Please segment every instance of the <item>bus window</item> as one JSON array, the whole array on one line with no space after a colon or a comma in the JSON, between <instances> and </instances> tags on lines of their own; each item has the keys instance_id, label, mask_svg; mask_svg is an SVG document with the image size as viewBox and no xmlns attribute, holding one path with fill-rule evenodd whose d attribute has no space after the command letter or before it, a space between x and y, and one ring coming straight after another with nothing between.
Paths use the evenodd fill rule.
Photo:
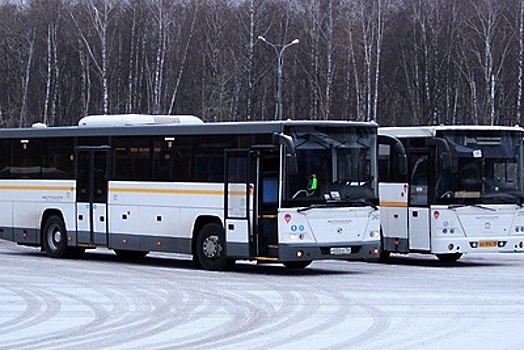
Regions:
<instances>
[{"instance_id":1,"label":"bus window","mask_svg":"<svg viewBox=\"0 0 524 350\"><path fill-rule=\"evenodd\" d=\"M11 172L11 178L29 179L32 178L40 178L42 173L42 140L38 139L22 139L14 142Z\"/></svg>"},{"instance_id":2,"label":"bus window","mask_svg":"<svg viewBox=\"0 0 524 350\"><path fill-rule=\"evenodd\" d=\"M0 178L9 178L10 174L10 165L11 145L11 141L9 140L0 140Z\"/></svg>"}]
</instances>

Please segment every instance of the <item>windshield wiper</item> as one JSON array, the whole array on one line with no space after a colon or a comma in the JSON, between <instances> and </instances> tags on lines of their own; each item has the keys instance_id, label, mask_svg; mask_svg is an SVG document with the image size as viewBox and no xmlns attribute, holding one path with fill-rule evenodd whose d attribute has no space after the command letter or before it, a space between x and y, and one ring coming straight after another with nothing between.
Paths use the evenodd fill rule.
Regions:
<instances>
[{"instance_id":1,"label":"windshield wiper","mask_svg":"<svg viewBox=\"0 0 524 350\"><path fill-rule=\"evenodd\" d=\"M370 201L362 198L360 199L352 200L350 199L346 201L346 203L351 204L359 204L365 206L369 206L373 208L374 210L378 210L379 209L378 206L377 206Z\"/></svg>"},{"instance_id":2,"label":"windshield wiper","mask_svg":"<svg viewBox=\"0 0 524 350\"><path fill-rule=\"evenodd\" d=\"M350 204L364 206L369 206L373 208L374 210L378 210L379 209L376 205L371 202L364 199L359 199L359 200L337 201L330 202L323 204L313 204L307 207L305 207L297 209L297 212L302 212L307 211L313 209L319 208L340 207Z\"/></svg>"},{"instance_id":3,"label":"windshield wiper","mask_svg":"<svg viewBox=\"0 0 524 350\"><path fill-rule=\"evenodd\" d=\"M313 204L307 207L299 208L298 207L297 212L302 212L317 208L322 208L335 207L340 206L339 202L331 202L333 203L319 204ZM334 205L337 204L339 205Z\"/></svg>"}]
</instances>

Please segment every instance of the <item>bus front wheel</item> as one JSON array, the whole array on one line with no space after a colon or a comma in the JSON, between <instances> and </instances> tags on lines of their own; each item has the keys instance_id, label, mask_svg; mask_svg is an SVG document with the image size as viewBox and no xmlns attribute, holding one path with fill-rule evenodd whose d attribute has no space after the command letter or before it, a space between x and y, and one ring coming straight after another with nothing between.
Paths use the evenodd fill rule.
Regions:
<instances>
[{"instance_id":1,"label":"bus front wheel","mask_svg":"<svg viewBox=\"0 0 524 350\"><path fill-rule=\"evenodd\" d=\"M211 270L218 271L227 269L233 266L235 261L226 256L225 245L225 238L224 231L221 225L217 223L208 223L202 227L198 234L196 245L196 263L206 270Z\"/></svg>"},{"instance_id":2,"label":"bus front wheel","mask_svg":"<svg viewBox=\"0 0 524 350\"><path fill-rule=\"evenodd\" d=\"M450 263L455 262L461 258L463 254L461 253L452 253L448 254L436 254L437 258L442 262L446 263Z\"/></svg>"}]
</instances>

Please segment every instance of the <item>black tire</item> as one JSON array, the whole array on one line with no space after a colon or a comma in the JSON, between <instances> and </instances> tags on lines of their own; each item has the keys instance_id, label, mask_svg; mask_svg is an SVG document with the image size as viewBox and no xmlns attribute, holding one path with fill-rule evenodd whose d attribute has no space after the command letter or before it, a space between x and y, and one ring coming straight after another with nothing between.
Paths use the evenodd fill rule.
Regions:
<instances>
[{"instance_id":1,"label":"black tire","mask_svg":"<svg viewBox=\"0 0 524 350\"><path fill-rule=\"evenodd\" d=\"M311 261L290 261L288 262L283 262L283 264L286 268L293 269L303 269L310 265L313 262Z\"/></svg>"},{"instance_id":2,"label":"black tire","mask_svg":"<svg viewBox=\"0 0 524 350\"><path fill-rule=\"evenodd\" d=\"M384 263L388 262L391 253L390 252L385 250L385 241L382 230L381 228L380 235L380 246L378 256L377 262Z\"/></svg>"},{"instance_id":3,"label":"black tire","mask_svg":"<svg viewBox=\"0 0 524 350\"><path fill-rule=\"evenodd\" d=\"M380 248L379 251L379 255L377 261L381 263L387 263L389 260L391 253L388 251L384 251L383 248Z\"/></svg>"},{"instance_id":4,"label":"black tire","mask_svg":"<svg viewBox=\"0 0 524 350\"><path fill-rule=\"evenodd\" d=\"M226 256L224 231L221 225L217 223L209 223L202 227L198 234L195 247L194 260L197 265L207 270L219 271L229 269L234 265L235 261Z\"/></svg>"},{"instance_id":5,"label":"black tire","mask_svg":"<svg viewBox=\"0 0 524 350\"><path fill-rule=\"evenodd\" d=\"M68 256L69 250L67 246L67 233L63 219L59 216L53 215L46 220L42 230L43 236L42 234L43 245L47 255L53 258L64 258Z\"/></svg>"},{"instance_id":6,"label":"black tire","mask_svg":"<svg viewBox=\"0 0 524 350\"><path fill-rule=\"evenodd\" d=\"M114 249L115 254L119 257L125 259L138 259L143 258L150 252L146 251L138 251L128 250Z\"/></svg>"},{"instance_id":7,"label":"black tire","mask_svg":"<svg viewBox=\"0 0 524 350\"><path fill-rule=\"evenodd\" d=\"M461 258L463 254L461 253L453 253L449 254L436 254L437 258L442 262L447 263L451 263L455 262Z\"/></svg>"}]
</instances>

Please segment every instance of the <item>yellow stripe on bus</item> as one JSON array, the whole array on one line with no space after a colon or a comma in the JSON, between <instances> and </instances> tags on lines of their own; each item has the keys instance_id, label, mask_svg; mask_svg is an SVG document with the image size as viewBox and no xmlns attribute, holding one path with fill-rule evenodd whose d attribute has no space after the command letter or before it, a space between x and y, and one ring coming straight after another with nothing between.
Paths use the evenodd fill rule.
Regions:
<instances>
[{"instance_id":1,"label":"yellow stripe on bus","mask_svg":"<svg viewBox=\"0 0 524 350\"><path fill-rule=\"evenodd\" d=\"M194 195L224 195L224 190L208 190L186 189L164 189L154 188L150 189L142 188L124 188L110 187L110 192L134 193L151 194L171 194ZM229 195L246 195L246 192L242 191L229 191Z\"/></svg>"},{"instance_id":2,"label":"yellow stripe on bus","mask_svg":"<svg viewBox=\"0 0 524 350\"><path fill-rule=\"evenodd\" d=\"M135 193L156 194L176 194L199 195L224 195L224 190L208 190L186 189L157 189L135 188L110 188L109 191L112 192ZM34 191L75 191L75 186L64 186L42 185L0 185L0 190L11 190ZM229 195L246 195L246 191L229 191Z\"/></svg>"},{"instance_id":3,"label":"yellow stripe on bus","mask_svg":"<svg viewBox=\"0 0 524 350\"><path fill-rule=\"evenodd\" d=\"M380 206L383 207L408 207L408 206L407 202L391 201L380 201Z\"/></svg>"},{"instance_id":4,"label":"yellow stripe on bus","mask_svg":"<svg viewBox=\"0 0 524 350\"><path fill-rule=\"evenodd\" d=\"M60 191L74 191L75 187L69 186L59 186L31 185L24 186L18 185L11 185L7 186L3 185L4 186L0 186L0 190L18 190L45 191L53 190Z\"/></svg>"}]
</instances>

